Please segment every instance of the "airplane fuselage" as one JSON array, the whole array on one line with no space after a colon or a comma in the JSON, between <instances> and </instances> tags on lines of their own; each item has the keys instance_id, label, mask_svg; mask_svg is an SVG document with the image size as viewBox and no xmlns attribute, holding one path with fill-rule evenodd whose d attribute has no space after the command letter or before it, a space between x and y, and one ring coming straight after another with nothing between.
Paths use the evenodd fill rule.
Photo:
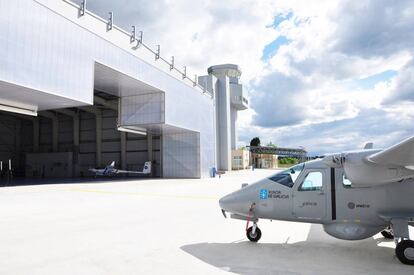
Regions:
<instances>
[{"instance_id":1,"label":"airplane fuselage","mask_svg":"<svg viewBox=\"0 0 414 275\"><path fill-rule=\"evenodd\" d=\"M109 165L102 169L90 169L88 170L92 172L95 174L95 178L97 176L107 176L111 177L117 174L119 170Z\"/></svg>"},{"instance_id":2,"label":"airplane fuselage","mask_svg":"<svg viewBox=\"0 0 414 275\"><path fill-rule=\"evenodd\" d=\"M116 174L117 171L118 170L111 167L107 167L103 169L95 169L95 171L94 171L96 176L112 176Z\"/></svg>"},{"instance_id":3,"label":"airplane fuselage","mask_svg":"<svg viewBox=\"0 0 414 275\"><path fill-rule=\"evenodd\" d=\"M219 203L225 218L227 212L231 213L231 218L247 220L246 233L247 238L253 242L259 241L262 233L257 224L259 218L316 223L322 224L326 233L337 238L347 240L357 240L370 237L380 232L386 238L395 240L395 254L402 263L414 266L414 241L410 239L409 225L414 225L414 206L413 202L414 188L414 136L382 150L372 149L372 144L365 145L364 150L330 154L323 158L294 166L251 185L242 185L242 189L238 190L220 199ZM252 226L248 227L250 221L254 222Z\"/></svg>"},{"instance_id":4,"label":"airplane fuselage","mask_svg":"<svg viewBox=\"0 0 414 275\"><path fill-rule=\"evenodd\" d=\"M269 177L232 193L220 200L221 208L236 215L236 218L250 217L254 219L263 219L308 222L323 224L326 232L337 238L351 240L363 239L374 235L389 225L391 218L397 214L406 213L407 217L414 217L414 207L412 201L414 193L414 180L408 179L398 183L388 183L377 186L367 187L355 187L345 178L343 169L329 167L320 160L316 160L303 165L302 170L297 172L294 182L285 182L281 176Z\"/></svg>"},{"instance_id":5,"label":"airplane fuselage","mask_svg":"<svg viewBox=\"0 0 414 275\"><path fill-rule=\"evenodd\" d=\"M114 161L109 165L107 166L103 169L96 169L92 168L88 170L96 175L94 176L113 176L117 174L136 174L149 175L151 172L151 162L149 161L145 162L142 171L133 171L117 169L115 167L115 161Z\"/></svg>"}]
</instances>

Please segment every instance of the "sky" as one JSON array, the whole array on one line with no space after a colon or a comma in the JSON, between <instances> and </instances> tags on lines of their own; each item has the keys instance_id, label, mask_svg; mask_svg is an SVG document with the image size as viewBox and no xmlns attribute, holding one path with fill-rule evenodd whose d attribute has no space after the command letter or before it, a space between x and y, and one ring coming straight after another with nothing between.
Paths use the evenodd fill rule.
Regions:
<instances>
[{"instance_id":1,"label":"sky","mask_svg":"<svg viewBox=\"0 0 414 275\"><path fill-rule=\"evenodd\" d=\"M227 63L239 64L243 72L241 80L249 96L250 109L239 113L238 128L239 146L247 145L254 136L259 136L263 145L271 142L281 147L304 147L312 154L321 154L362 148L366 142L374 142L374 147L383 148L394 144L414 134L414 6L411 0L310 1L306 0L150 0L87 0L87 8L106 19L108 11L114 11L114 23L128 31L134 25L144 32L144 43L150 46L161 45L161 55L167 59L174 54L177 66L187 66L189 74L206 75L208 66Z\"/></svg>"}]
</instances>

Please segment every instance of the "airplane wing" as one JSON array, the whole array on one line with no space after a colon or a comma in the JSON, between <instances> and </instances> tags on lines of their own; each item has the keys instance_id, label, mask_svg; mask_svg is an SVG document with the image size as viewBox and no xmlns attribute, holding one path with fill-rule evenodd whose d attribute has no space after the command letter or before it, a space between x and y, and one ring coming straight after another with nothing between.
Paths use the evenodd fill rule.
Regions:
<instances>
[{"instance_id":1,"label":"airplane wing","mask_svg":"<svg viewBox=\"0 0 414 275\"><path fill-rule=\"evenodd\" d=\"M152 162L149 161L145 162L145 163L142 171L136 171L120 170L116 170L115 174L116 173L123 173L140 174L150 174L151 172L151 163Z\"/></svg>"},{"instance_id":2,"label":"airplane wing","mask_svg":"<svg viewBox=\"0 0 414 275\"><path fill-rule=\"evenodd\" d=\"M410 169L414 169L414 136L403 141L384 150L374 154L370 155L367 159L371 162L382 165L391 165L402 166Z\"/></svg>"},{"instance_id":3,"label":"airplane wing","mask_svg":"<svg viewBox=\"0 0 414 275\"><path fill-rule=\"evenodd\" d=\"M120 170L116 170L115 174L116 173L119 174L123 173L136 174L148 174L148 173L140 171L136 171Z\"/></svg>"}]
</instances>

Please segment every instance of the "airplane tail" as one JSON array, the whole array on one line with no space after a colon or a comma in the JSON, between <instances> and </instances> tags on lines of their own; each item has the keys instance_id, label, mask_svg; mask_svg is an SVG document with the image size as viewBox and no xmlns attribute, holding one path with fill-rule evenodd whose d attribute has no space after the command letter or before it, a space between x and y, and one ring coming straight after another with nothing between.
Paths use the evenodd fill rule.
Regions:
<instances>
[{"instance_id":1,"label":"airplane tail","mask_svg":"<svg viewBox=\"0 0 414 275\"><path fill-rule=\"evenodd\" d=\"M365 150L369 149L373 149L373 145L375 145L371 142L367 143L366 143L363 149Z\"/></svg>"},{"instance_id":2,"label":"airplane tail","mask_svg":"<svg viewBox=\"0 0 414 275\"><path fill-rule=\"evenodd\" d=\"M145 161L144 167L142 173L145 174L150 174L151 172L151 161L147 161L146 163Z\"/></svg>"},{"instance_id":3,"label":"airplane tail","mask_svg":"<svg viewBox=\"0 0 414 275\"><path fill-rule=\"evenodd\" d=\"M111 167L115 167L115 161L112 161L110 165L108 166Z\"/></svg>"}]
</instances>

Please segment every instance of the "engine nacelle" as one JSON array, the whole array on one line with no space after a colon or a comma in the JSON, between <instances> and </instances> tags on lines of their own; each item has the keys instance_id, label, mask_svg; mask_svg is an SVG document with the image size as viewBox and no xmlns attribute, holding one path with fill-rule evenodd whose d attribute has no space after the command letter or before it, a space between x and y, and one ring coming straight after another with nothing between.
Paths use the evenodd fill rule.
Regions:
<instances>
[{"instance_id":1,"label":"engine nacelle","mask_svg":"<svg viewBox=\"0 0 414 275\"><path fill-rule=\"evenodd\" d=\"M336 238L344 240L359 240L369 238L383 230L385 228L370 226L358 223L332 223L323 226L325 232L330 235Z\"/></svg>"}]
</instances>

